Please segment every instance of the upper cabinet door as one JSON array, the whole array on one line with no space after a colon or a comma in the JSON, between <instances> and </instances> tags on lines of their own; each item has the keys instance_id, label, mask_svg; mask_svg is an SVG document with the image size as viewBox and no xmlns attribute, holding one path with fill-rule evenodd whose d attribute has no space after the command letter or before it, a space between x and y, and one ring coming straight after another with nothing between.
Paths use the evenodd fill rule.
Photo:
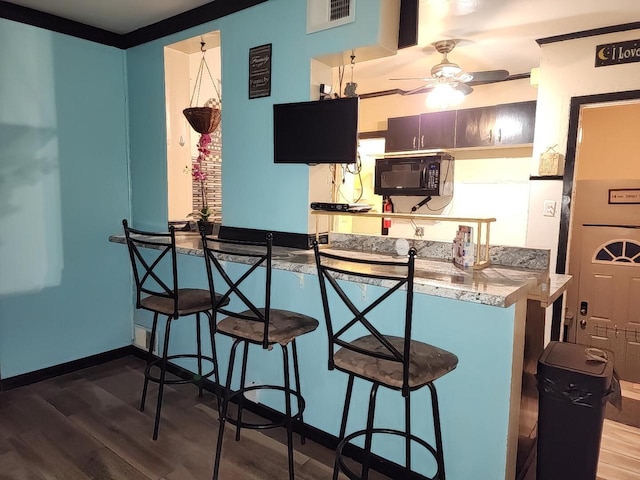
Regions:
<instances>
[{"instance_id":1,"label":"upper cabinet door","mask_svg":"<svg viewBox=\"0 0 640 480\"><path fill-rule=\"evenodd\" d=\"M419 125L420 115L414 115L405 117L389 118L385 146L385 152L397 152L415 150L419 149Z\"/></svg>"},{"instance_id":2,"label":"upper cabinet door","mask_svg":"<svg viewBox=\"0 0 640 480\"><path fill-rule=\"evenodd\" d=\"M536 101L530 101L528 102L523 102L499 105L497 107L496 130L495 145L509 145L528 144L533 143L535 121Z\"/></svg>"},{"instance_id":3,"label":"upper cabinet door","mask_svg":"<svg viewBox=\"0 0 640 480\"><path fill-rule=\"evenodd\" d=\"M459 110L457 112L457 121L455 137L455 148L493 146L495 141L496 106Z\"/></svg>"},{"instance_id":4,"label":"upper cabinet door","mask_svg":"<svg viewBox=\"0 0 640 480\"><path fill-rule=\"evenodd\" d=\"M420 115L420 149L442 149L453 148L455 144L456 116L456 110L451 111L447 111L428 113Z\"/></svg>"}]
</instances>

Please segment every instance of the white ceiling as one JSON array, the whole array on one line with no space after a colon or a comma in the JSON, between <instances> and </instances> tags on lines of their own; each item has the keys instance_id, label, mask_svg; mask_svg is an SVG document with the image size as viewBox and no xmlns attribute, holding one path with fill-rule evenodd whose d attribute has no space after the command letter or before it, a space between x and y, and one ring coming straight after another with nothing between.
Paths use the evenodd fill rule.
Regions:
<instances>
[{"instance_id":1,"label":"white ceiling","mask_svg":"<svg viewBox=\"0 0 640 480\"><path fill-rule=\"evenodd\" d=\"M449 56L450 61L457 63L466 71L505 69L512 74L526 73L539 64L539 49L536 39L591 29L640 21L640 0L420 0L419 42L417 46L401 50L394 56L358 64L357 53L354 80L358 85L358 93L395 88L410 89L420 86L420 81L388 81L392 77L428 77L432 66L440 61L441 57L430 44L439 39L460 39L461 41ZM203 5L211 0L7 0L13 3L52 14L121 34L126 33Z\"/></svg>"},{"instance_id":2,"label":"white ceiling","mask_svg":"<svg viewBox=\"0 0 640 480\"><path fill-rule=\"evenodd\" d=\"M440 62L442 55L436 52L431 43L443 39L460 39L461 41L449 56L449 60L458 64L466 71L505 69L512 74L528 73L540 63L540 49L535 40L542 38L640 21L640 0L420 0L418 46L401 50L396 56L356 64L353 80L358 84L358 93L397 88L408 90L421 86L421 81L389 81L388 78L407 77L428 77L432 66Z\"/></svg>"}]
</instances>

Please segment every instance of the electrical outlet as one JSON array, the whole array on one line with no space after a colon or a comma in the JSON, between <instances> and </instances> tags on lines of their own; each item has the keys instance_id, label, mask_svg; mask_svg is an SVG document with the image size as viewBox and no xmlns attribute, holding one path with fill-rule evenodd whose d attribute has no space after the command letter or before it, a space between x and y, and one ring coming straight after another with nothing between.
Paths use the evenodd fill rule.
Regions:
<instances>
[{"instance_id":1,"label":"electrical outlet","mask_svg":"<svg viewBox=\"0 0 640 480\"><path fill-rule=\"evenodd\" d=\"M415 236L419 237L423 237L424 235L424 227L416 227L415 230Z\"/></svg>"},{"instance_id":2,"label":"electrical outlet","mask_svg":"<svg viewBox=\"0 0 640 480\"><path fill-rule=\"evenodd\" d=\"M556 211L556 202L552 200L546 200L544 201L543 210L543 215L547 217L555 217Z\"/></svg>"}]
</instances>

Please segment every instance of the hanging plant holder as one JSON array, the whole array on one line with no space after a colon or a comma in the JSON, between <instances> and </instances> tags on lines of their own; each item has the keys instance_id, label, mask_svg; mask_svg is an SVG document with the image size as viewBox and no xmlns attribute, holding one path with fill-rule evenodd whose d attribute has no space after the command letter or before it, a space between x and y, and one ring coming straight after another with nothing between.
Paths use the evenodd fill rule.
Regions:
<instances>
[{"instance_id":1,"label":"hanging plant holder","mask_svg":"<svg viewBox=\"0 0 640 480\"><path fill-rule=\"evenodd\" d=\"M221 110L218 108L214 108L211 106L205 106L203 107L190 107L183 110L184 115L191 126L195 131L201 134L206 134L214 132L219 125L221 118Z\"/></svg>"},{"instance_id":2,"label":"hanging plant holder","mask_svg":"<svg viewBox=\"0 0 640 480\"><path fill-rule=\"evenodd\" d=\"M195 131L201 134L208 134L214 132L219 125L221 118L221 107L222 103L220 94L209 68L205 58L205 43L201 41L201 50L203 54L201 60L192 95L190 101L190 106L182 111L184 115L191 126ZM200 90L202 83L202 77L205 67L218 97L218 102L216 102L212 99L208 100L203 107L192 106L195 98L195 106L198 103ZM217 103L219 107L215 105Z\"/></svg>"}]
</instances>

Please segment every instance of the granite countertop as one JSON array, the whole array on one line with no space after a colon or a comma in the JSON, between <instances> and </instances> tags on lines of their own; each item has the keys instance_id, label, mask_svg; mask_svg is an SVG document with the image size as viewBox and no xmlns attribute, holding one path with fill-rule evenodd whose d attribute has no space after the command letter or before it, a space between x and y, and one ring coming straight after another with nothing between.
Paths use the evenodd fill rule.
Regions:
<instances>
[{"instance_id":1,"label":"granite countertop","mask_svg":"<svg viewBox=\"0 0 640 480\"><path fill-rule=\"evenodd\" d=\"M499 307L508 307L535 290L538 285L549 282L548 269L529 269L517 267L491 266L481 270L468 270L459 268L449 261L421 258L419 252L416 264L416 271L414 281L414 291L418 293L482 304ZM304 250L281 247L273 247L273 268L304 274L317 275L313 250ZM196 234L176 234L178 254L202 256L201 240ZM361 258L379 258L383 256L388 259L394 255L336 249L325 246L321 248L339 255L355 256ZM363 278L355 276L351 277L345 276L343 279L361 283L381 284L381 281L372 280L368 282ZM108 238L112 242L125 244L124 235L115 235ZM226 260L235 261L237 257L230 257Z\"/></svg>"}]
</instances>

